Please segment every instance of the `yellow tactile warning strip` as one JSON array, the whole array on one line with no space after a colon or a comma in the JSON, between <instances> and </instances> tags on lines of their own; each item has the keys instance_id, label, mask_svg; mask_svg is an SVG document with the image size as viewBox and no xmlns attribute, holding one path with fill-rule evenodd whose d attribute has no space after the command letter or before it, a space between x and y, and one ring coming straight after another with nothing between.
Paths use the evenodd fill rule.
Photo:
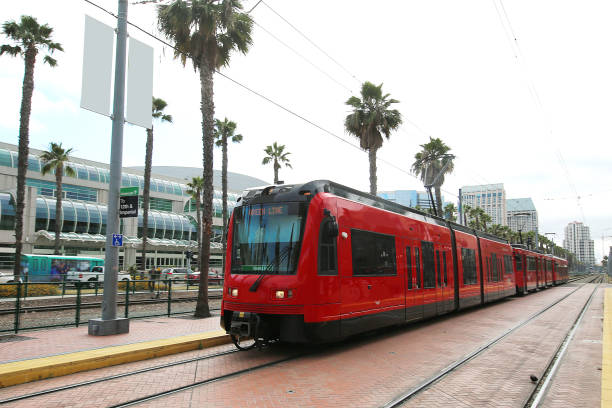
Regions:
<instances>
[{"instance_id":1,"label":"yellow tactile warning strip","mask_svg":"<svg viewBox=\"0 0 612 408\"><path fill-rule=\"evenodd\" d=\"M612 288L607 288L605 292L604 307L603 338L602 361L601 394L601 408L612 407Z\"/></svg>"},{"instance_id":2,"label":"yellow tactile warning strip","mask_svg":"<svg viewBox=\"0 0 612 408\"><path fill-rule=\"evenodd\" d=\"M232 339L222 330L158 340L130 344L40 358L0 364L0 388L63 375L147 359L229 343Z\"/></svg>"}]
</instances>

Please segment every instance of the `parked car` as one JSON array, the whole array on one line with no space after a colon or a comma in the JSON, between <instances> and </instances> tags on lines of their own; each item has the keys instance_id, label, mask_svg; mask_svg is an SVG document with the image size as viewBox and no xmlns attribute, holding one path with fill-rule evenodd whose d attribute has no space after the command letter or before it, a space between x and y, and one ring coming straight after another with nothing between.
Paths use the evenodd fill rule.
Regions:
<instances>
[{"instance_id":1,"label":"parked car","mask_svg":"<svg viewBox=\"0 0 612 408\"><path fill-rule=\"evenodd\" d=\"M183 280L188 279L189 274L191 274L194 272L188 268L167 268L162 270L160 279L165 280Z\"/></svg>"},{"instance_id":2,"label":"parked car","mask_svg":"<svg viewBox=\"0 0 612 408\"><path fill-rule=\"evenodd\" d=\"M5 283L14 283L22 281L21 278L19 278L15 279L15 276L11 273L12 274L4 273L0 272L0 284Z\"/></svg>"},{"instance_id":3,"label":"parked car","mask_svg":"<svg viewBox=\"0 0 612 408\"><path fill-rule=\"evenodd\" d=\"M223 276L218 272L212 269L208 272L208 281L209 285L213 284L218 285L216 284L221 284L223 280ZM190 285L198 285L200 278L200 272L191 272L187 278Z\"/></svg>"},{"instance_id":4,"label":"parked car","mask_svg":"<svg viewBox=\"0 0 612 408\"><path fill-rule=\"evenodd\" d=\"M188 274L187 279L190 285L197 285L199 284L200 276L200 272L196 272L192 271Z\"/></svg>"},{"instance_id":5,"label":"parked car","mask_svg":"<svg viewBox=\"0 0 612 408\"><path fill-rule=\"evenodd\" d=\"M71 270L66 273L66 282L79 283L85 283L87 287L93 288L96 282L104 282L104 266L93 266L90 271L81 271ZM117 279L118 282L124 281L130 281L131 277L129 273L123 272L119 272Z\"/></svg>"}]
</instances>

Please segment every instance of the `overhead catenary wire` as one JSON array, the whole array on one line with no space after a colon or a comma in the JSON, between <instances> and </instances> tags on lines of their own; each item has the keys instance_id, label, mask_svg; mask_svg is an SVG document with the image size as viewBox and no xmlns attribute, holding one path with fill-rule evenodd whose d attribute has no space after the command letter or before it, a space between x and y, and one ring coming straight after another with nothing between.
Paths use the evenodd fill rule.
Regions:
<instances>
[{"instance_id":1,"label":"overhead catenary wire","mask_svg":"<svg viewBox=\"0 0 612 408\"><path fill-rule=\"evenodd\" d=\"M523 69L526 77L527 87L536 107L538 108L542 117L546 117L543 122L548 129L547 136L552 139L553 135L552 127L548 119L538 91L530 74L528 66L521 49L517 36L503 2L503 0L492 0L496 11L504 32L513 52L514 56L518 63ZM554 150L567 182L575 197L577 206L584 223L586 223L583 209L580 200L580 196L574 184L568 168L561 152L557 146L553 143Z\"/></svg>"},{"instance_id":2,"label":"overhead catenary wire","mask_svg":"<svg viewBox=\"0 0 612 408\"><path fill-rule=\"evenodd\" d=\"M300 119L327 134L363 152L361 147L349 141L326 129L320 125L273 100L219 71L215 70L216 73L251 93L265 100L288 113ZM127 24L159 42L181 54L185 55L188 59L192 56L183 52L171 44L133 23L128 20ZM411 172L400 167L381 157L377 156L377 161L387 165L418 180L420 179ZM82 0L85 2L116 18L116 14L95 3L91 0ZM440 190L454 197L458 198L457 194L444 190Z\"/></svg>"}]
</instances>

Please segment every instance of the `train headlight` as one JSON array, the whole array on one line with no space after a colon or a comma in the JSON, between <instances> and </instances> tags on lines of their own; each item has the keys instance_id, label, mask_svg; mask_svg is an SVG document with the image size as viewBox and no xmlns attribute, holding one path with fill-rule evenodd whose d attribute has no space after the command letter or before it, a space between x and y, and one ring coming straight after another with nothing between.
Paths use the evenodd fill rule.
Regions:
<instances>
[{"instance_id":1,"label":"train headlight","mask_svg":"<svg viewBox=\"0 0 612 408\"><path fill-rule=\"evenodd\" d=\"M279 300L281 299L292 298L294 293L294 290L290 289L284 289L280 290L275 290L274 293L274 298Z\"/></svg>"},{"instance_id":2,"label":"train headlight","mask_svg":"<svg viewBox=\"0 0 612 408\"><path fill-rule=\"evenodd\" d=\"M236 288L230 288L229 291L231 296L236 297L238 296L238 289Z\"/></svg>"}]
</instances>

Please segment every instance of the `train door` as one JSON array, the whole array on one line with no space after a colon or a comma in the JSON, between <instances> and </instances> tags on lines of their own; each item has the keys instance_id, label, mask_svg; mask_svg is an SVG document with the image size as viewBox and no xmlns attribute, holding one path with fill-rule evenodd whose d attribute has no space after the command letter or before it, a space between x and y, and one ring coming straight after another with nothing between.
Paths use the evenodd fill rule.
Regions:
<instances>
[{"instance_id":1,"label":"train door","mask_svg":"<svg viewBox=\"0 0 612 408\"><path fill-rule=\"evenodd\" d=\"M443 247L439 245L435 245L435 256L436 278L436 308L438 316L447 312L447 307L446 296L448 292L445 283L444 278L445 273L444 257L445 259L445 252ZM448 276L446 276L446 280L448 281Z\"/></svg>"},{"instance_id":2,"label":"train door","mask_svg":"<svg viewBox=\"0 0 612 408\"><path fill-rule=\"evenodd\" d=\"M422 319L423 315L423 295L421 269L421 260L420 249L415 241L404 241L404 263L406 270L405 276L406 284L406 292L405 303L406 307L405 320L410 321Z\"/></svg>"},{"instance_id":3,"label":"train door","mask_svg":"<svg viewBox=\"0 0 612 408\"><path fill-rule=\"evenodd\" d=\"M340 271L339 264L347 263L340 261L338 254L338 244L342 237L339 232L339 228L336 215L336 205L331 206L327 203L324 215L320 224L318 245L317 264L317 277L315 281L315 293L321 299L325 299L326 305L321 305L322 313L336 316L341 313L339 304L341 303L341 296L339 272Z\"/></svg>"},{"instance_id":4,"label":"train door","mask_svg":"<svg viewBox=\"0 0 612 408\"><path fill-rule=\"evenodd\" d=\"M421 241L423 276L423 318L425 318L437 315L437 299L436 276L436 268L434 242Z\"/></svg>"}]
</instances>

